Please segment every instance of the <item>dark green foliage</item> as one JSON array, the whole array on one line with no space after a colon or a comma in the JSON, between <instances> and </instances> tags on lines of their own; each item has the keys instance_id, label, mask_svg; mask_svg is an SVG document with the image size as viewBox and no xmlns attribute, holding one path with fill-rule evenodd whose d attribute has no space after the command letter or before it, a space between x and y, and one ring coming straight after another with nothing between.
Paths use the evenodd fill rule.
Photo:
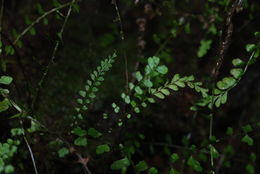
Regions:
<instances>
[{"instance_id":1,"label":"dark green foliage","mask_svg":"<svg viewBox=\"0 0 260 174\"><path fill-rule=\"evenodd\" d=\"M0 17L0 173L88 173L157 174L161 173L178 174L209 173L209 174L242 173L254 174L258 172L259 164L259 140L258 131L260 127L259 112L260 103L259 64L260 47L258 26L260 5L258 1L223 0L185 1L170 0L100 1L59 0L43 1L13 1L1 0Z\"/></svg>"}]
</instances>

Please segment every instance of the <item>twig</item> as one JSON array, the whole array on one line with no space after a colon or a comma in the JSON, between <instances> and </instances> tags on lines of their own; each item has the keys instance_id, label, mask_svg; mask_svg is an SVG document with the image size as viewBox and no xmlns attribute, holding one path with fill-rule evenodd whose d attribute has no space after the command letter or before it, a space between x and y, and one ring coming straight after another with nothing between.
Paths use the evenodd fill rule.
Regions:
<instances>
[{"instance_id":1,"label":"twig","mask_svg":"<svg viewBox=\"0 0 260 174\"><path fill-rule=\"evenodd\" d=\"M22 118L20 117L19 116L20 120L20 123L23 130L23 133L22 134L25 142L30 154L32 161L35 173L36 174L38 174L37 166L35 160L31 147L27 139L25 134L25 130L23 124ZM11 104L20 114L21 115L25 112L13 101L7 96L3 96L6 97L8 99Z\"/></svg>"},{"instance_id":2,"label":"twig","mask_svg":"<svg viewBox=\"0 0 260 174\"><path fill-rule=\"evenodd\" d=\"M169 40L170 42L173 37L172 33L163 43L164 44L161 44L159 48L154 55L157 56L165 47L168 43L169 42Z\"/></svg>"},{"instance_id":3,"label":"twig","mask_svg":"<svg viewBox=\"0 0 260 174\"><path fill-rule=\"evenodd\" d=\"M30 154L32 161L35 173L36 174L38 174L38 172L36 164L32 150L29 143L28 142L27 138L26 137L24 133L23 135L23 139L24 137L25 142Z\"/></svg>"},{"instance_id":4,"label":"twig","mask_svg":"<svg viewBox=\"0 0 260 174\"><path fill-rule=\"evenodd\" d=\"M210 117L209 130L209 140L213 135L213 127L214 109L214 98L213 91L215 87L215 85L219 72L220 69L223 63L225 55L228 49L230 44L233 31L233 28L232 19L235 13L239 11L237 10L240 9L242 4L240 3L244 0L235 0L231 7L228 14L227 15L223 30L222 29L222 34L220 42L220 44L219 59L218 59L214 68L213 69L211 74L212 84L211 104L212 104ZM213 148L210 148L210 161L212 169L214 168ZM215 171L211 171L212 174L215 174Z\"/></svg>"},{"instance_id":5,"label":"twig","mask_svg":"<svg viewBox=\"0 0 260 174\"><path fill-rule=\"evenodd\" d=\"M55 137L64 143L65 143L69 150L70 149L74 149L74 147L64 138L60 135L54 132L52 132L44 125L36 119L30 116L27 116L26 118L36 123L46 131L43 132L46 132L51 135ZM83 167L85 173L90 174L91 174L91 172L86 163L81 163ZM79 161L84 161L84 159L81 154L80 154L75 150L72 152L77 156Z\"/></svg>"},{"instance_id":6,"label":"twig","mask_svg":"<svg viewBox=\"0 0 260 174\"><path fill-rule=\"evenodd\" d=\"M58 10L59 10L68 6L70 6L74 3L75 3L76 0L72 0L74 1L64 4L63 4L58 7L52 9L48 11L41 16L39 17L34 21L19 34L16 38L13 43L15 45L21 38L22 37L36 24L38 23L47 16L57 11Z\"/></svg>"},{"instance_id":7,"label":"twig","mask_svg":"<svg viewBox=\"0 0 260 174\"><path fill-rule=\"evenodd\" d=\"M48 65L47 65L42 77L40 80L36 89L36 95L33 100L32 103L31 108L31 112L34 112L35 106L36 103L38 99L40 94L40 90L42 89L42 85L44 82L49 72L50 67L54 61L55 57L56 57L56 53L60 44L60 39L62 39L62 36L65 26L71 13L72 8L72 4L73 4L77 1L75 0L70 1L72 2L63 5L58 8L58 7L53 10L53 9L48 12L50 13L56 11L56 10L66 6L70 5L70 6L64 21L59 33L59 36L61 36L56 42L50 59ZM42 17L42 16L38 18L39 20L35 20L38 21L44 17ZM35 23L37 22L33 22ZM24 31L26 31L25 29ZM16 40L18 40L17 38Z\"/></svg>"},{"instance_id":8,"label":"twig","mask_svg":"<svg viewBox=\"0 0 260 174\"><path fill-rule=\"evenodd\" d=\"M84 172L88 174L92 174L88 167L86 163L81 163L84 169ZM82 155L76 152L75 153L79 160L83 160L83 157L81 156Z\"/></svg>"},{"instance_id":9,"label":"twig","mask_svg":"<svg viewBox=\"0 0 260 174\"><path fill-rule=\"evenodd\" d=\"M213 69L211 76L214 79L212 80L216 80L217 77L219 73L219 71L223 63L224 59L224 57L229 47L231 41L231 37L233 32L233 25L232 20L233 16L236 12L239 7L240 9L241 4L240 0L236 0L232 5L232 6L227 16L226 21L224 27L222 31L222 34L220 44L219 58L216 63L216 65ZM212 82L214 83L216 81L214 81Z\"/></svg>"},{"instance_id":10,"label":"twig","mask_svg":"<svg viewBox=\"0 0 260 174\"><path fill-rule=\"evenodd\" d=\"M126 81L125 83L126 93L128 93L128 84L129 80L128 69L128 63L126 54L126 50L124 49L126 49L125 36L123 29L123 26L122 21L118 7L116 0L112 0L112 4L113 4L116 11L117 16L119 24L120 30L120 37L123 43L124 47L123 54L125 66L125 81Z\"/></svg>"}]
</instances>

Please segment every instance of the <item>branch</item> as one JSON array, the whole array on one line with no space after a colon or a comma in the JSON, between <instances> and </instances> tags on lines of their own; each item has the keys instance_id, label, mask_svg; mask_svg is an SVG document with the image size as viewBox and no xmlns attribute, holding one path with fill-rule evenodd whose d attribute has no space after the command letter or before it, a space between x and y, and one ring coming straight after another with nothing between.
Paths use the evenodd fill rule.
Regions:
<instances>
[{"instance_id":1,"label":"branch","mask_svg":"<svg viewBox=\"0 0 260 174\"><path fill-rule=\"evenodd\" d=\"M60 30L59 34L60 38L56 42L50 59L48 65L47 65L42 77L40 80L36 89L36 94L32 102L31 108L31 112L33 112L35 108L35 104L36 104L40 95L40 92L42 88L42 84L43 84L49 72L50 67L53 62L54 62L56 55L56 53L59 47L60 43L60 39L62 39L62 37L64 30L66 24L71 13L72 7L72 6L76 1L77 0L73 0L69 3L68 3L56 8L49 11L49 14L56 11L56 10L64 7L70 5L69 9L66 16L63 24ZM35 21L38 21L43 18L42 16L37 19L40 19ZM34 23L36 23L37 22L33 22L29 27ZM18 36L16 40L18 40L19 36ZM29 31L25 29L24 31Z\"/></svg>"},{"instance_id":2,"label":"branch","mask_svg":"<svg viewBox=\"0 0 260 174\"><path fill-rule=\"evenodd\" d=\"M210 139L213 135L213 128L214 108L214 102L213 91L215 87L215 85L219 72L220 69L223 63L225 55L228 49L231 42L231 38L233 33L233 28L232 19L235 13L239 11L241 8L242 3L240 3L244 0L235 0L231 7L231 8L228 13L225 22L224 27L222 31L222 37L221 35L220 45L219 58L216 63L215 67L213 69L211 74L212 84L212 92L211 96L212 100L211 101L212 105L210 117L209 130L209 137ZM214 149L210 148L210 159L211 167L214 168L214 161L213 154L213 150ZM215 174L215 172L213 169L210 173Z\"/></svg>"},{"instance_id":3,"label":"branch","mask_svg":"<svg viewBox=\"0 0 260 174\"><path fill-rule=\"evenodd\" d=\"M52 9L48 11L41 16L39 17L34 21L19 34L16 38L13 43L15 45L29 30L30 32L30 30L34 25L38 23L47 16L57 11L58 10L59 10L68 6L70 6L74 3L75 3L76 0L72 0L74 1L64 4L63 4L60 6Z\"/></svg>"},{"instance_id":4,"label":"branch","mask_svg":"<svg viewBox=\"0 0 260 174\"><path fill-rule=\"evenodd\" d=\"M113 4L116 11L117 17L118 23L119 21L120 33L120 37L124 45L123 56L124 56L125 70L125 81L126 81L125 83L126 93L128 93L128 83L129 79L128 70L128 63L126 54L126 50L124 49L126 49L125 44L126 46L125 41L125 35L123 29L122 21L118 7L116 0L112 0L111 4L112 3Z\"/></svg>"}]
</instances>

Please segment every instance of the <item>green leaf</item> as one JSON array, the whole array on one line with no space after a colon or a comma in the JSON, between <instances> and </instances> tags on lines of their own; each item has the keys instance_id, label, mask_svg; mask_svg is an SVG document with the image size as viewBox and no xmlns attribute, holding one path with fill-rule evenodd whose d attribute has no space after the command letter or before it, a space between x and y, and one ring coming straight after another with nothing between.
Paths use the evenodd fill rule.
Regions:
<instances>
[{"instance_id":1,"label":"green leaf","mask_svg":"<svg viewBox=\"0 0 260 174\"><path fill-rule=\"evenodd\" d=\"M14 167L11 165L6 165L4 170L6 174L11 173L15 172L14 171Z\"/></svg>"},{"instance_id":2,"label":"green leaf","mask_svg":"<svg viewBox=\"0 0 260 174\"><path fill-rule=\"evenodd\" d=\"M74 140L74 144L78 146L83 146L84 148L87 144L87 139L84 137L78 137L78 138Z\"/></svg>"},{"instance_id":3,"label":"green leaf","mask_svg":"<svg viewBox=\"0 0 260 174\"><path fill-rule=\"evenodd\" d=\"M43 18L43 23L44 25L48 25L49 22L47 18Z\"/></svg>"},{"instance_id":4,"label":"green leaf","mask_svg":"<svg viewBox=\"0 0 260 174\"><path fill-rule=\"evenodd\" d=\"M213 34L214 35L218 34L217 33L217 29L215 25L214 24L210 26L208 30L208 32Z\"/></svg>"},{"instance_id":5,"label":"green leaf","mask_svg":"<svg viewBox=\"0 0 260 174\"><path fill-rule=\"evenodd\" d=\"M243 132L248 133L253 131L253 129L251 125L248 124L242 127Z\"/></svg>"},{"instance_id":6,"label":"green leaf","mask_svg":"<svg viewBox=\"0 0 260 174\"><path fill-rule=\"evenodd\" d=\"M246 47L247 52L251 53L252 52L255 50L256 46L255 44L247 44Z\"/></svg>"},{"instance_id":7,"label":"green leaf","mask_svg":"<svg viewBox=\"0 0 260 174\"><path fill-rule=\"evenodd\" d=\"M10 106L11 106L10 102L6 97L4 100L0 102L0 112L6 111L9 107Z\"/></svg>"},{"instance_id":8,"label":"green leaf","mask_svg":"<svg viewBox=\"0 0 260 174\"><path fill-rule=\"evenodd\" d=\"M216 97L215 105L217 108L220 107L221 103L221 97Z\"/></svg>"},{"instance_id":9,"label":"green leaf","mask_svg":"<svg viewBox=\"0 0 260 174\"><path fill-rule=\"evenodd\" d=\"M234 132L233 129L234 128L228 127L226 133L226 134L230 136L233 135Z\"/></svg>"},{"instance_id":10,"label":"green leaf","mask_svg":"<svg viewBox=\"0 0 260 174\"><path fill-rule=\"evenodd\" d=\"M234 84L235 86L236 80L232 77L226 77L222 79L222 81L217 82L217 87L222 90L225 90L233 86Z\"/></svg>"},{"instance_id":11,"label":"green leaf","mask_svg":"<svg viewBox=\"0 0 260 174\"><path fill-rule=\"evenodd\" d=\"M226 85L221 81L218 81L217 83L217 87L222 90L225 90L226 89Z\"/></svg>"},{"instance_id":12,"label":"green leaf","mask_svg":"<svg viewBox=\"0 0 260 174\"><path fill-rule=\"evenodd\" d=\"M228 88L233 86L236 82L236 80L232 77L225 77L225 79L224 77L222 81L226 84L226 85Z\"/></svg>"},{"instance_id":13,"label":"green leaf","mask_svg":"<svg viewBox=\"0 0 260 174\"><path fill-rule=\"evenodd\" d=\"M36 36L36 31L34 27L32 27L29 32L30 32L30 34L34 36L35 34Z\"/></svg>"},{"instance_id":14,"label":"green leaf","mask_svg":"<svg viewBox=\"0 0 260 174\"><path fill-rule=\"evenodd\" d=\"M168 85L167 87L175 91L178 91L178 86L171 84L172 85Z\"/></svg>"},{"instance_id":15,"label":"green leaf","mask_svg":"<svg viewBox=\"0 0 260 174\"><path fill-rule=\"evenodd\" d=\"M130 164L130 163L129 159L125 157L125 158L115 161L111 164L110 168L113 170L119 170L125 168L127 168Z\"/></svg>"},{"instance_id":16,"label":"green leaf","mask_svg":"<svg viewBox=\"0 0 260 174\"><path fill-rule=\"evenodd\" d=\"M149 67L153 69L154 68L159 65L160 59L160 58L153 56L155 57L152 57L148 58L148 65L151 66Z\"/></svg>"},{"instance_id":17,"label":"green leaf","mask_svg":"<svg viewBox=\"0 0 260 174\"><path fill-rule=\"evenodd\" d=\"M158 66L156 70L158 71L156 72L159 72L161 74L166 74L168 72L168 68L164 65L160 65L162 66Z\"/></svg>"},{"instance_id":18,"label":"green leaf","mask_svg":"<svg viewBox=\"0 0 260 174\"><path fill-rule=\"evenodd\" d=\"M238 59L233 59L232 62L232 64L236 67L240 66L244 64L244 61L240 60L242 59L236 58Z\"/></svg>"},{"instance_id":19,"label":"green leaf","mask_svg":"<svg viewBox=\"0 0 260 174\"><path fill-rule=\"evenodd\" d=\"M96 150L96 154L99 155L110 151L110 148L108 144L105 144L97 146Z\"/></svg>"},{"instance_id":20,"label":"green leaf","mask_svg":"<svg viewBox=\"0 0 260 174\"><path fill-rule=\"evenodd\" d=\"M180 79L180 75L179 74L175 74L172 79L171 81L172 83Z\"/></svg>"},{"instance_id":21,"label":"green leaf","mask_svg":"<svg viewBox=\"0 0 260 174\"><path fill-rule=\"evenodd\" d=\"M181 81L177 81L174 83L178 86L183 88L184 86L185 88L185 83Z\"/></svg>"},{"instance_id":22,"label":"green leaf","mask_svg":"<svg viewBox=\"0 0 260 174\"><path fill-rule=\"evenodd\" d=\"M120 109L118 106L114 108L114 112L117 113L119 113Z\"/></svg>"},{"instance_id":23,"label":"green leaf","mask_svg":"<svg viewBox=\"0 0 260 174\"><path fill-rule=\"evenodd\" d=\"M127 118L130 119L131 118L131 114L127 114Z\"/></svg>"},{"instance_id":24,"label":"green leaf","mask_svg":"<svg viewBox=\"0 0 260 174\"><path fill-rule=\"evenodd\" d=\"M96 96L93 92L89 94L89 97L93 99L93 98L97 97Z\"/></svg>"},{"instance_id":25,"label":"green leaf","mask_svg":"<svg viewBox=\"0 0 260 174\"><path fill-rule=\"evenodd\" d=\"M98 77L97 80L100 81L104 81L104 77Z\"/></svg>"},{"instance_id":26,"label":"green leaf","mask_svg":"<svg viewBox=\"0 0 260 174\"><path fill-rule=\"evenodd\" d=\"M207 53L211 46L212 40L201 40L199 49L197 53L197 55L199 58L203 57Z\"/></svg>"},{"instance_id":27,"label":"green leaf","mask_svg":"<svg viewBox=\"0 0 260 174\"><path fill-rule=\"evenodd\" d=\"M79 136L85 136L87 133L87 131L80 128L81 127L78 127L74 128L71 132L76 135Z\"/></svg>"},{"instance_id":28,"label":"green leaf","mask_svg":"<svg viewBox=\"0 0 260 174\"><path fill-rule=\"evenodd\" d=\"M151 103L155 103L155 100L152 98L147 98L148 102Z\"/></svg>"},{"instance_id":29,"label":"green leaf","mask_svg":"<svg viewBox=\"0 0 260 174\"><path fill-rule=\"evenodd\" d=\"M7 55L10 55L8 54L13 55L15 51L13 47L10 45L6 45L5 47L5 51Z\"/></svg>"},{"instance_id":30,"label":"green leaf","mask_svg":"<svg viewBox=\"0 0 260 174\"><path fill-rule=\"evenodd\" d=\"M111 106L114 108L118 107L117 106L116 103L113 102Z\"/></svg>"},{"instance_id":31,"label":"green leaf","mask_svg":"<svg viewBox=\"0 0 260 174\"><path fill-rule=\"evenodd\" d=\"M189 75L191 76L186 76L186 81L193 81L195 79L193 75ZM198 81L197 83L199 83Z\"/></svg>"},{"instance_id":32,"label":"green leaf","mask_svg":"<svg viewBox=\"0 0 260 174\"><path fill-rule=\"evenodd\" d=\"M131 101L129 96L126 96L124 99L124 100L126 104L130 104Z\"/></svg>"},{"instance_id":33,"label":"green leaf","mask_svg":"<svg viewBox=\"0 0 260 174\"><path fill-rule=\"evenodd\" d=\"M171 94L170 93L168 89L161 89L160 92L167 96Z\"/></svg>"},{"instance_id":34,"label":"green leaf","mask_svg":"<svg viewBox=\"0 0 260 174\"><path fill-rule=\"evenodd\" d=\"M212 154L213 158L218 158L219 157L219 153L215 147L211 145L209 146L210 150L211 154Z\"/></svg>"},{"instance_id":35,"label":"green leaf","mask_svg":"<svg viewBox=\"0 0 260 174\"><path fill-rule=\"evenodd\" d=\"M147 103L146 102L142 102L141 105L142 107L146 108L147 107Z\"/></svg>"},{"instance_id":36,"label":"green leaf","mask_svg":"<svg viewBox=\"0 0 260 174\"><path fill-rule=\"evenodd\" d=\"M174 163L179 159L179 155L175 153L174 153L170 156L170 160L173 164Z\"/></svg>"},{"instance_id":37,"label":"green leaf","mask_svg":"<svg viewBox=\"0 0 260 174\"><path fill-rule=\"evenodd\" d=\"M142 74L141 74L139 70L138 72L136 72L135 76L138 82L142 80L143 78Z\"/></svg>"},{"instance_id":38,"label":"green leaf","mask_svg":"<svg viewBox=\"0 0 260 174\"><path fill-rule=\"evenodd\" d=\"M82 90L80 90L79 93L80 96L85 97L86 97L86 92Z\"/></svg>"},{"instance_id":39,"label":"green leaf","mask_svg":"<svg viewBox=\"0 0 260 174\"><path fill-rule=\"evenodd\" d=\"M255 153L253 152L251 152L250 156L250 160L253 162L255 162L257 157Z\"/></svg>"},{"instance_id":40,"label":"green leaf","mask_svg":"<svg viewBox=\"0 0 260 174\"><path fill-rule=\"evenodd\" d=\"M254 140L250 137L247 135L246 135L240 140L245 143L246 143L250 146L252 146L254 142Z\"/></svg>"},{"instance_id":41,"label":"green leaf","mask_svg":"<svg viewBox=\"0 0 260 174\"><path fill-rule=\"evenodd\" d=\"M139 107L135 107L134 109L135 113L140 113L140 111Z\"/></svg>"},{"instance_id":42,"label":"green leaf","mask_svg":"<svg viewBox=\"0 0 260 174\"><path fill-rule=\"evenodd\" d=\"M200 165L199 161L198 161L191 156L190 157L188 160L187 164L191 167L192 167L192 169L198 172L202 172L203 170L202 166Z\"/></svg>"},{"instance_id":43,"label":"green leaf","mask_svg":"<svg viewBox=\"0 0 260 174\"><path fill-rule=\"evenodd\" d=\"M241 68L233 68L235 69L231 69L230 72L230 73L234 78L239 79L242 75L244 72Z\"/></svg>"},{"instance_id":44,"label":"green leaf","mask_svg":"<svg viewBox=\"0 0 260 174\"><path fill-rule=\"evenodd\" d=\"M78 104L83 104L83 100L79 98L76 100Z\"/></svg>"},{"instance_id":45,"label":"green leaf","mask_svg":"<svg viewBox=\"0 0 260 174\"><path fill-rule=\"evenodd\" d=\"M164 99L165 97L162 93L158 92L154 93L155 96L161 99Z\"/></svg>"},{"instance_id":46,"label":"green leaf","mask_svg":"<svg viewBox=\"0 0 260 174\"><path fill-rule=\"evenodd\" d=\"M224 104L226 103L227 99L227 92L224 92L222 96L221 94L221 103Z\"/></svg>"},{"instance_id":47,"label":"green leaf","mask_svg":"<svg viewBox=\"0 0 260 174\"><path fill-rule=\"evenodd\" d=\"M20 128L15 128L11 129L11 132L12 136L18 136L24 134L24 130Z\"/></svg>"},{"instance_id":48,"label":"green leaf","mask_svg":"<svg viewBox=\"0 0 260 174\"><path fill-rule=\"evenodd\" d=\"M67 155L68 153L69 155L69 151L68 148L62 147L64 148L59 149L58 152L59 157L61 158Z\"/></svg>"},{"instance_id":49,"label":"green leaf","mask_svg":"<svg viewBox=\"0 0 260 174\"><path fill-rule=\"evenodd\" d=\"M0 84L8 85L12 82L13 78L9 76L1 76L0 79Z\"/></svg>"},{"instance_id":50,"label":"green leaf","mask_svg":"<svg viewBox=\"0 0 260 174\"><path fill-rule=\"evenodd\" d=\"M254 33L255 37L260 37L260 32L259 31Z\"/></svg>"},{"instance_id":51,"label":"green leaf","mask_svg":"<svg viewBox=\"0 0 260 174\"><path fill-rule=\"evenodd\" d=\"M136 85L135 90L136 93L141 95L142 93L143 95L143 91L138 85L137 87Z\"/></svg>"},{"instance_id":52,"label":"green leaf","mask_svg":"<svg viewBox=\"0 0 260 174\"><path fill-rule=\"evenodd\" d=\"M103 133L101 133L94 128L89 128L88 131L88 135L93 136L91 137L97 138L103 135L101 134Z\"/></svg>"},{"instance_id":53,"label":"green leaf","mask_svg":"<svg viewBox=\"0 0 260 174\"><path fill-rule=\"evenodd\" d=\"M188 34L191 33L190 24L188 22L184 27L184 31Z\"/></svg>"},{"instance_id":54,"label":"green leaf","mask_svg":"<svg viewBox=\"0 0 260 174\"><path fill-rule=\"evenodd\" d=\"M222 91L217 88L214 88L213 90L213 94L218 95L222 93Z\"/></svg>"},{"instance_id":55,"label":"green leaf","mask_svg":"<svg viewBox=\"0 0 260 174\"><path fill-rule=\"evenodd\" d=\"M170 172L169 174L181 174L181 173L177 171L172 168L171 167Z\"/></svg>"},{"instance_id":56,"label":"green leaf","mask_svg":"<svg viewBox=\"0 0 260 174\"><path fill-rule=\"evenodd\" d=\"M135 86L131 81L129 84L129 89L132 90Z\"/></svg>"},{"instance_id":57,"label":"green leaf","mask_svg":"<svg viewBox=\"0 0 260 174\"><path fill-rule=\"evenodd\" d=\"M144 161L140 161L136 166L136 170L137 172L141 172L147 170L148 168L148 166L146 162Z\"/></svg>"},{"instance_id":58,"label":"green leaf","mask_svg":"<svg viewBox=\"0 0 260 174\"><path fill-rule=\"evenodd\" d=\"M148 170L148 174L158 174L158 170L155 168L153 167Z\"/></svg>"},{"instance_id":59,"label":"green leaf","mask_svg":"<svg viewBox=\"0 0 260 174\"><path fill-rule=\"evenodd\" d=\"M255 174L255 167L251 164L247 164L245 168L248 173L251 174Z\"/></svg>"},{"instance_id":60,"label":"green leaf","mask_svg":"<svg viewBox=\"0 0 260 174\"><path fill-rule=\"evenodd\" d=\"M2 158L0 158L0 171L1 173L4 169L5 164Z\"/></svg>"},{"instance_id":61,"label":"green leaf","mask_svg":"<svg viewBox=\"0 0 260 174\"><path fill-rule=\"evenodd\" d=\"M145 79L143 82L144 86L148 87L149 88L153 86L153 84L150 79Z\"/></svg>"}]
</instances>

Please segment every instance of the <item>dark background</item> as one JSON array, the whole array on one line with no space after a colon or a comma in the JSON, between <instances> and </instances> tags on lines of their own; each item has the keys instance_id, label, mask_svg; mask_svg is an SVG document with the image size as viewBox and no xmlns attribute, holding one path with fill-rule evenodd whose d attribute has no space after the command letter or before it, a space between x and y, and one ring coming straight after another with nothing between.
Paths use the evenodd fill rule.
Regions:
<instances>
[{"instance_id":1,"label":"dark background","mask_svg":"<svg viewBox=\"0 0 260 174\"><path fill-rule=\"evenodd\" d=\"M114 5L108 0L83 0L78 3L80 8L79 12L73 11L65 28L62 40L55 59L50 68L36 104L31 113L36 118L50 130L63 135L70 140L67 134L73 109L76 105L77 91L83 88L86 80L102 59L116 51L118 56L112 70L108 73L88 114L91 119L87 121L100 130L106 130L114 119L102 123L99 117L104 112L111 112L111 105L113 101L120 102L120 94L124 92L125 78L124 51L127 55L129 78L132 79L132 72L143 68L148 57L156 55L160 57L162 62L169 67L169 77L176 73L183 75L193 74L197 80L206 84L210 83L210 74L218 58L221 33L231 3L223 6L228 0L217 1L175 0L141 0L136 4L131 0L123 0L117 1L118 8L121 15L123 30L125 37L124 42L120 38L120 26ZM156 166L160 173L166 173L171 165L168 159L170 154L174 152L180 154L182 160L173 166L184 174L194 173L182 163L188 152L199 156L199 152L185 149L193 144L200 149L208 135L208 111L194 112L188 109L200 98L195 92L186 88L163 100L159 100L139 114L116 135L107 135L109 140L114 138L108 136L117 136L119 142L137 141L140 145L133 157L134 163L145 159L150 166ZM221 141L215 145L223 155L225 147L232 146L234 152L226 156L225 161L230 161L230 167L221 164L219 173L246 173L245 165L251 163L249 157L251 152L256 153L255 173L260 172L259 147L259 129L256 125L260 120L260 63L258 61L250 67L238 86L231 90L228 96L228 102L215 112L213 132L215 136ZM60 29L65 18L56 13L47 16L48 26L40 22L35 25L36 34L32 35L28 33L21 39L23 46L17 49L17 53L13 55L1 54L1 74L8 74L14 78L14 83L11 87L11 97L26 110L30 110L36 91L37 86L49 61L54 48L55 42L58 38L56 34ZM250 55L245 51L245 45L251 43L258 43L253 33L260 30L260 5L258 0L244 1L244 9L232 18L234 30L227 53L220 71L219 79L228 75L232 66L231 62L235 57L247 61ZM33 21L40 15L37 9L38 2L46 12L53 7L52 1L37 0L25 0L21 1L5 0L2 28L2 45L8 44L15 39L14 29L18 34L26 28L25 16ZM57 149L47 144L54 139L50 134L42 136L36 132L31 135L30 139L40 173L74 173L81 172L82 168L73 155L60 159L56 154ZM111 162L122 157L116 145L109 154L102 157L94 157L88 164L92 173L109 173L109 166ZM18 173L33 173L33 168L25 145L21 145L23 149L14 161ZM8 119L15 111L9 111L0 116L0 134L5 140L9 135L9 129L17 123L13 120ZM249 146L241 142L241 127L247 124L251 124L256 128L251 135L254 140L254 146ZM212 39L211 47L205 56L198 58L197 53L202 39ZM143 17L146 21L145 31L141 31L136 21ZM235 133L234 137L227 137L226 132L227 127L232 127ZM209 171L209 155L205 161L201 160L202 165ZM217 34L213 34L208 31L211 25L215 26ZM190 33L185 32L184 28L186 24L190 24ZM63 8L60 13L66 15L68 8ZM183 141L188 135L188 146L184 145ZM146 139L140 139L138 134L143 134ZM172 36L171 31L176 31L176 37ZM144 40L146 45L140 46ZM135 64L140 64L137 70ZM129 172L134 173L130 167ZM155 41L157 36L160 41ZM83 148L82 153L87 153ZM68 2L64 0L61 4Z\"/></svg>"}]
</instances>

